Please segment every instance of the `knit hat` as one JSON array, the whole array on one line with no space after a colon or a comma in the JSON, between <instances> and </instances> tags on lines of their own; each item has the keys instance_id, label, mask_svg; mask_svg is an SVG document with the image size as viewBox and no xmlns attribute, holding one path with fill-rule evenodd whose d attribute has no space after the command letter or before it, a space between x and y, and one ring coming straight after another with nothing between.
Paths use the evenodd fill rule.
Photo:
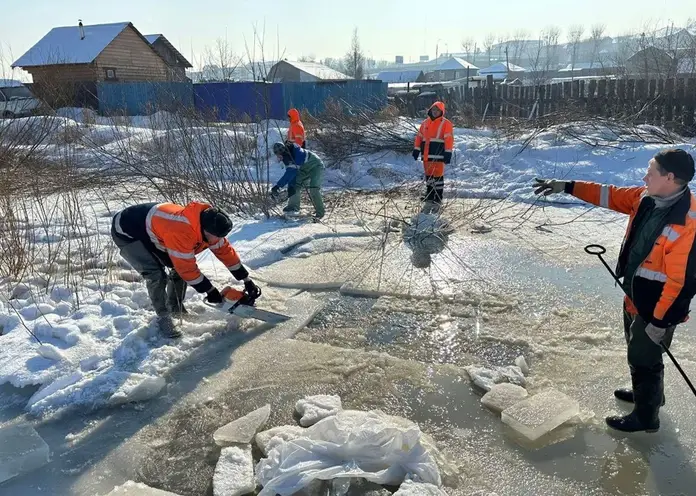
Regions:
<instances>
[{"instance_id":1,"label":"knit hat","mask_svg":"<svg viewBox=\"0 0 696 496\"><path fill-rule=\"evenodd\" d=\"M695 172L694 158L689 153L682 149L669 149L660 152L653 157L665 173L673 173L675 177L688 183L693 179Z\"/></svg>"},{"instance_id":2,"label":"knit hat","mask_svg":"<svg viewBox=\"0 0 696 496\"><path fill-rule=\"evenodd\" d=\"M201 228L205 231L217 237L225 237L232 230L233 224L230 218L223 212L215 208L209 208L200 213Z\"/></svg>"}]
</instances>

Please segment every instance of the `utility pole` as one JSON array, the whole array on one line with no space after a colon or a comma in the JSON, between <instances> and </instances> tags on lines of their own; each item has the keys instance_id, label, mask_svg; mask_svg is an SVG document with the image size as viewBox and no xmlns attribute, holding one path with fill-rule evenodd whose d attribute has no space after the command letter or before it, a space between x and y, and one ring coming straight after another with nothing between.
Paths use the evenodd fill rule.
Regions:
<instances>
[{"instance_id":1,"label":"utility pole","mask_svg":"<svg viewBox=\"0 0 696 496\"><path fill-rule=\"evenodd\" d=\"M510 70L509 61L508 50L508 46L506 43L505 47L506 65L506 78L507 80Z\"/></svg>"}]
</instances>

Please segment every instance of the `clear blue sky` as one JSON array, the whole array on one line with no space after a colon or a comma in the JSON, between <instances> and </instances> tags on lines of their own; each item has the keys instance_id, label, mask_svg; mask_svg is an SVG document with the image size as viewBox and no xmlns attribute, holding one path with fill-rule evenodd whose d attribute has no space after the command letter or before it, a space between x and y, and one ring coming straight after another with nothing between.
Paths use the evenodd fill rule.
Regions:
<instances>
[{"instance_id":1,"label":"clear blue sky","mask_svg":"<svg viewBox=\"0 0 696 496\"><path fill-rule=\"evenodd\" d=\"M216 38L226 38L236 52L244 53L244 36L251 41L254 23L261 29L266 26L265 53L268 60L277 54L277 32L281 51L288 59L311 54L319 58L341 56L348 48L353 28L357 26L365 54L393 61L395 54L416 60L422 53L434 57L438 39L440 52L459 50L463 38L472 37L480 41L489 33L504 34L526 29L532 38L545 26L556 25L565 32L571 24L585 24L587 31L592 24L605 23L608 34L619 34L644 26L647 22L665 25L672 21L681 25L689 18L696 18L696 0L585 0L581 2L546 0L500 0L493 2L467 2L460 0L354 0L339 2L328 0L151 0L3 0L0 39L4 59L17 58L54 26L75 25L80 17L85 24L130 21L144 34L163 33L194 63L200 60L206 46L214 45ZM0 63L0 76L8 64L6 60Z\"/></svg>"}]
</instances>

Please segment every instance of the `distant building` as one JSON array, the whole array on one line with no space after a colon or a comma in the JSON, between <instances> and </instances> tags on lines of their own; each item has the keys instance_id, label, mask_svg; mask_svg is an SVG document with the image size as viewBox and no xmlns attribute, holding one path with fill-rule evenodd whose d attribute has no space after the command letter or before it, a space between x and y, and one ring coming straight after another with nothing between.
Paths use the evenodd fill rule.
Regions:
<instances>
[{"instance_id":1,"label":"distant building","mask_svg":"<svg viewBox=\"0 0 696 496\"><path fill-rule=\"evenodd\" d=\"M395 63L398 64L403 64L404 62L404 57L402 56L395 56Z\"/></svg>"},{"instance_id":2,"label":"distant building","mask_svg":"<svg viewBox=\"0 0 696 496\"><path fill-rule=\"evenodd\" d=\"M642 77L654 77L658 78L665 77L675 77L677 69L677 63L671 55L666 51L656 47L650 46L635 53L626 60L626 69L629 74L636 75Z\"/></svg>"},{"instance_id":3,"label":"distant building","mask_svg":"<svg viewBox=\"0 0 696 496\"><path fill-rule=\"evenodd\" d=\"M268 74L268 81L275 82L312 82L322 80L342 80L351 79L350 77L325 65L313 62L291 62L284 59L271 67Z\"/></svg>"},{"instance_id":4,"label":"distant building","mask_svg":"<svg viewBox=\"0 0 696 496\"><path fill-rule=\"evenodd\" d=\"M193 67L189 61L170 43L164 35L160 34L152 34L150 35L144 35L146 39L160 56L163 58L169 67L170 79L178 81L187 81L186 70Z\"/></svg>"},{"instance_id":5,"label":"distant building","mask_svg":"<svg viewBox=\"0 0 696 496\"><path fill-rule=\"evenodd\" d=\"M401 71L383 71L377 74L376 79L388 83L405 83L424 82L426 79L422 70L403 70Z\"/></svg>"},{"instance_id":6,"label":"distant building","mask_svg":"<svg viewBox=\"0 0 696 496\"><path fill-rule=\"evenodd\" d=\"M494 80L504 80L506 79L511 80L517 78L523 79L526 72L524 68L511 63L500 62L492 65L486 68L479 70L479 75L487 77L488 75L492 75Z\"/></svg>"},{"instance_id":7,"label":"distant building","mask_svg":"<svg viewBox=\"0 0 696 496\"><path fill-rule=\"evenodd\" d=\"M478 76L479 68L459 57L451 57L439 65L436 70L428 74L428 81L449 81L467 77Z\"/></svg>"}]
</instances>

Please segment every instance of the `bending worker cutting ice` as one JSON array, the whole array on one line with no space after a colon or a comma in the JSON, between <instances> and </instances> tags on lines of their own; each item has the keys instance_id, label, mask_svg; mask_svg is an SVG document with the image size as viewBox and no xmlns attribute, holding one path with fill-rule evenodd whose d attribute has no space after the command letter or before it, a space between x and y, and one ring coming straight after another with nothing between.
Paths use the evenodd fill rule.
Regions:
<instances>
[{"instance_id":1,"label":"bending worker cutting ice","mask_svg":"<svg viewBox=\"0 0 696 496\"><path fill-rule=\"evenodd\" d=\"M658 153L650 162L644 179L645 187L619 187L580 181L563 181L551 179L537 179L535 194L547 195L564 192L596 205L629 215L629 222L615 271L627 295L624 301L624 327L632 389L617 389L614 393L617 398L634 403L634 409L629 415L606 417L607 424L614 429L630 432L640 431L655 432L659 429L659 409L665 403L662 346L669 349L676 325L687 320L690 303L696 292L696 200L687 185L694 178L694 158L682 149L670 149Z\"/></svg>"},{"instance_id":2,"label":"bending worker cutting ice","mask_svg":"<svg viewBox=\"0 0 696 496\"><path fill-rule=\"evenodd\" d=\"M226 238L232 228L232 221L225 213L204 203L191 202L185 206L168 203L149 203L131 206L117 213L113 218L111 235L123 258L145 278L149 296L157 316L160 332L166 337L178 338L182 334L175 328L171 313L186 313L183 302L188 284L198 292L207 294L207 301L214 303L223 303L223 296L201 272L196 262L196 255L209 248L227 267L236 280L244 280L245 292L227 289L226 297L232 296L241 303L251 305L260 294L259 288L254 284L236 252ZM165 272L164 267L172 268L168 278Z\"/></svg>"}]
</instances>

